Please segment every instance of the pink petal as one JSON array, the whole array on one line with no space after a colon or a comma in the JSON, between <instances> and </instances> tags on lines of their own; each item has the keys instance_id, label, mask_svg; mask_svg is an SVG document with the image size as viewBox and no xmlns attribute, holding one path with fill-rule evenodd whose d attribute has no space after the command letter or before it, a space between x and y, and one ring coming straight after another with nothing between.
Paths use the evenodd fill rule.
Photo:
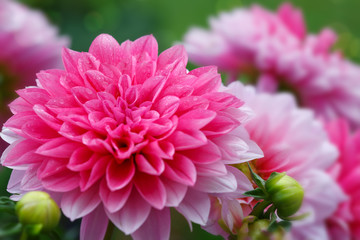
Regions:
<instances>
[{"instance_id":1,"label":"pink petal","mask_svg":"<svg viewBox=\"0 0 360 240\"><path fill-rule=\"evenodd\" d=\"M103 203L108 212L113 213L117 212L118 211L124 206L130 195L132 188L132 184L129 184L123 188L118 190L114 191L109 190L108 185L107 187L106 181L102 181L101 185L100 186L100 196Z\"/></svg>"},{"instance_id":2,"label":"pink petal","mask_svg":"<svg viewBox=\"0 0 360 240\"><path fill-rule=\"evenodd\" d=\"M86 79L86 72L90 70L98 70L100 65L100 62L92 55L88 53L84 52L83 51L82 56L78 61L78 69L79 73L83 79ZM91 87L85 80L85 87L91 88L89 87Z\"/></svg>"},{"instance_id":3,"label":"pink petal","mask_svg":"<svg viewBox=\"0 0 360 240\"><path fill-rule=\"evenodd\" d=\"M120 46L118 42L111 36L107 34L102 34L95 38L95 39L92 43L89 49L89 53L90 53L103 63L109 64L111 65L115 65L119 62L121 57L120 52Z\"/></svg>"},{"instance_id":4,"label":"pink petal","mask_svg":"<svg viewBox=\"0 0 360 240\"><path fill-rule=\"evenodd\" d=\"M129 184L135 174L135 167L133 161L134 160L128 159L123 162L123 163L119 164L115 161L112 161L108 166L106 170L106 178L108 186L111 191L115 191L120 189L124 187L128 184Z\"/></svg>"},{"instance_id":5,"label":"pink petal","mask_svg":"<svg viewBox=\"0 0 360 240\"><path fill-rule=\"evenodd\" d=\"M210 92L205 94L201 97L203 97L209 100L210 104L208 108L209 110L218 111L222 110L226 110L229 108L238 108L240 107L245 103L233 95L228 93L222 92Z\"/></svg>"},{"instance_id":6,"label":"pink petal","mask_svg":"<svg viewBox=\"0 0 360 240\"><path fill-rule=\"evenodd\" d=\"M191 86L186 85L182 84L175 84L165 88L162 92L160 96L174 96L180 98L186 97L191 95L194 90L195 89Z\"/></svg>"},{"instance_id":7,"label":"pink petal","mask_svg":"<svg viewBox=\"0 0 360 240\"><path fill-rule=\"evenodd\" d=\"M44 187L49 190L57 192L67 192L72 190L78 187L79 185L80 178L78 174L74 174L73 172L63 170L55 173L50 176L46 176L41 178Z\"/></svg>"},{"instance_id":8,"label":"pink petal","mask_svg":"<svg viewBox=\"0 0 360 240\"><path fill-rule=\"evenodd\" d=\"M103 239L105 236L108 224L108 218L104 210L102 205L99 205L98 207L89 214L84 217L83 218L81 222L80 235L80 240L96 240Z\"/></svg>"},{"instance_id":9,"label":"pink petal","mask_svg":"<svg viewBox=\"0 0 360 240\"><path fill-rule=\"evenodd\" d=\"M60 84L60 80L61 74L65 73L61 70L48 70L46 71L42 71L36 75L41 84L42 87L45 88L48 93L52 96L63 96L67 94L67 92L65 88Z\"/></svg>"},{"instance_id":10,"label":"pink petal","mask_svg":"<svg viewBox=\"0 0 360 240\"><path fill-rule=\"evenodd\" d=\"M194 162L194 163L199 164L206 164L210 163L215 162L221 159L222 155L220 150L218 146L211 141L209 140L207 144L196 149L182 151L182 154L186 156Z\"/></svg>"},{"instance_id":11,"label":"pink petal","mask_svg":"<svg viewBox=\"0 0 360 240\"><path fill-rule=\"evenodd\" d=\"M144 223L138 230L133 233L132 234L133 239L136 240L141 240L145 239L150 240L168 240L170 237L170 212L169 208L166 208L160 211L159 211L152 209L147 219Z\"/></svg>"},{"instance_id":12,"label":"pink petal","mask_svg":"<svg viewBox=\"0 0 360 240\"><path fill-rule=\"evenodd\" d=\"M82 57L82 53L77 52L66 48L64 48L62 52L63 62L66 71L76 75L80 76L77 68L79 59Z\"/></svg>"},{"instance_id":13,"label":"pink petal","mask_svg":"<svg viewBox=\"0 0 360 240\"><path fill-rule=\"evenodd\" d=\"M164 171L165 167L164 161L157 155L155 154L148 155L140 154L136 154L135 159L135 161L137 165L137 170L152 175L159 175Z\"/></svg>"},{"instance_id":14,"label":"pink petal","mask_svg":"<svg viewBox=\"0 0 360 240\"><path fill-rule=\"evenodd\" d=\"M141 196L151 205L155 208L160 210L164 208L166 200L166 190L163 183L162 182L159 178L159 177L146 174L143 174L139 172L136 173L135 181L135 185Z\"/></svg>"},{"instance_id":15,"label":"pink petal","mask_svg":"<svg viewBox=\"0 0 360 240\"><path fill-rule=\"evenodd\" d=\"M165 206L168 207L177 207L181 202L185 196L186 193L188 188L187 186L181 183L176 182L166 178L163 178L162 183L163 181L166 191L166 201Z\"/></svg>"},{"instance_id":16,"label":"pink petal","mask_svg":"<svg viewBox=\"0 0 360 240\"><path fill-rule=\"evenodd\" d=\"M94 210L98 206L100 202L100 198L98 192L98 185L82 193L78 188L70 192L64 193L64 194L61 200L61 208L64 215L68 217L72 221L78 218L80 218L88 214Z\"/></svg>"},{"instance_id":17,"label":"pink petal","mask_svg":"<svg viewBox=\"0 0 360 240\"><path fill-rule=\"evenodd\" d=\"M104 91L106 87L112 83L113 83L113 80L106 76L102 73L99 71L94 70L90 70L85 73L85 74L89 83L95 90L99 92Z\"/></svg>"},{"instance_id":18,"label":"pink petal","mask_svg":"<svg viewBox=\"0 0 360 240\"><path fill-rule=\"evenodd\" d=\"M137 102L140 103L147 101L151 101L151 102L155 101L155 100L160 93L164 86L166 82L167 78L163 76L153 76L155 77L148 78L142 85L141 89L139 93L139 98L138 96Z\"/></svg>"},{"instance_id":19,"label":"pink petal","mask_svg":"<svg viewBox=\"0 0 360 240\"><path fill-rule=\"evenodd\" d=\"M146 52L151 58L152 60L156 60L158 56L158 45L156 40L153 35L148 35L140 38L139 38L132 43L132 49L131 47L132 53L132 54L137 55L142 54Z\"/></svg>"},{"instance_id":20,"label":"pink petal","mask_svg":"<svg viewBox=\"0 0 360 240\"><path fill-rule=\"evenodd\" d=\"M85 104L86 102L90 100L97 99L97 96L96 92L89 88L84 87L80 86L79 86L71 89L73 94L75 98L79 103L81 105Z\"/></svg>"},{"instance_id":21,"label":"pink petal","mask_svg":"<svg viewBox=\"0 0 360 240\"><path fill-rule=\"evenodd\" d=\"M166 162L165 170L164 172L164 176L174 181L187 185L192 186L196 181L196 169L194 165L191 160L184 156L179 154L175 154L173 160L170 160Z\"/></svg>"},{"instance_id":22,"label":"pink petal","mask_svg":"<svg viewBox=\"0 0 360 240\"><path fill-rule=\"evenodd\" d=\"M52 128L57 131L59 131L61 127L61 121L54 117L45 106L39 105L38 104L34 106L33 109L37 116L41 118L46 124Z\"/></svg>"},{"instance_id":23,"label":"pink petal","mask_svg":"<svg viewBox=\"0 0 360 240\"><path fill-rule=\"evenodd\" d=\"M197 129L192 129L192 131L175 131L168 139L174 146L177 151L197 148L206 144L207 140L206 136L200 131L196 130Z\"/></svg>"},{"instance_id":24,"label":"pink petal","mask_svg":"<svg viewBox=\"0 0 360 240\"><path fill-rule=\"evenodd\" d=\"M162 52L159 56L157 62L157 71L159 72L163 72L164 75L167 72L174 72L171 74L176 75L181 75L186 73L186 67L188 58L184 47L180 45L176 45Z\"/></svg>"},{"instance_id":25,"label":"pink petal","mask_svg":"<svg viewBox=\"0 0 360 240\"><path fill-rule=\"evenodd\" d=\"M80 172L80 176L81 178L80 183L80 187L81 191L84 191L88 189L92 186L100 179L104 176L108 163L113 159L109 156L101 156L103 157L99 157L90 170Z\"/></svg>"},{"instance_id":26,"label":"pink petal","mask_svg":"<svg viewBox=\"0 0 360 240\"><path fill-rule=\"evenodd\" d=\"M32 112L21 112L11 117L5 122L4 126L9 129L16 133L21 134L21 131L19 131L22 127L22 126L28 122L38 121L42 122L41 121L37 115Z\"/></svg>"},{"instance_id":27,"label":"pink petal","mask_svg":"<svg viewBox=\"0 0 360 240\"><path fill-rule=\"evenodd\" d=\"M17 90L16 92L17 94L31 105L40 104L44 105L45 104L50 100L50 96L46 90L38 88L24 88L26 89Z\"/></svg>"},{"instance_id":28,"label":"pink petal","mask_svg":"<svg viewBox=\"0 0 360 240\"><path fill-rule=\"evenodd\" d=\"M194 188L200 191L214 193L228 192L232 192L236 190L237 186L237 182L235 177L231 172L227 172L227 174L222 176L198 176L197 179L196 183L194 186Z\"/></svg>"},{"instance_id":29,"label":"pink petal","mask_svg":"<svg viewBox=\"0 0 360 240\"><path fill-rule=\"evenodd\" d=\"M99 157L87 148L85 147L84 147L74 150L71 156L67 165L68 168L73 171L79 171L86 170L90 169L93 165L98 159Z\"/></svg>"},{"instance_id":30,"label":"pink petal","mask_svg":"<svg viewBox=\"0 0 360 240\"><path fill-rule=\"evenodd\" d=\"M12 113L15 114L22 112L25 112L32 111L32 107L28 102L21 98L17 98L8 105Z\"/></svg>"},{"instance_id":31,"label":"pink petal","mask_svg":"<svg viewBox=\"0 0 360 240\"><path fill-rule=\"evenodd\" d=\"M300 40L304 39L306 34L306 27L303 18L302 13L300 10L294 9L291 3L285 3L281 5L281 6L278 10L278 15L282 20L284 24L288 26L288 29L294 33Z\"/></svg>"},{"instance_id":32,"label":"pink petal","mask_svg":"<svg viewBox=\"0 0 360 240\"><path fill-rule=\"evenodd\" d=\"M160 115L160 116L164 118L168 118L172 116L177 110L179 105L179 98L174 96L167 96L165 97L160 99L153 107L153 109L157 111Z\"/></svg>"},{"instance_id":33,"label":"pink petal","mask_svg":"<svg viewBox=\"0 0 360 240\"><path fill-rule=\"evenodd\" d=\"M7 191L10 193L19 193L21 190L21 181L23 178L26 172L25 170L12 170L7 186Z\"/></svg>"},{"instance_id":34,"label":"pink petal","mask_svg":"<svg viewBox=\"0 0 360 240\"><path fill-rule=\"evenodd\" d=\"M40 120L40 122L38 118L38 121L29 121L24 124L21 129L23 134L27 137L36 141L48 141L51 139L59 137L59 133L46 125Z\"/></svg>"},{"instance_id":35,"label":"pink petal","mask_svg":"<svg viewBox=\"0 0 360 240\"><path fill-rule=\"evenodd\" d=\"M13 143L12 147L8 150L5 152L7 153L2 156L1 160L1 164L5 166L15 166L21 164L21 165L41 161L41 157L34 154L34 152L40 145L40 144L30 139L26 139L21 141L17 143Z\"/></svg>"},{"instance_id":36,"label":"pink petal","mask_svg":"<svg viewBox=\"0 0 360 240\"><path fill-rule=\"evenodd\" d=\"M207 125L210 122L216 117L216 112L208 110L201 109L197 109L188 112L179 117L179 121L178 128L176 129L183 130L189 129L187 130L196 129L200 129Z\"/></svg>"},{"instance_id":37,"label":"pink petal","mask_svg":"<svg viewBox=\"0 0 360 240\"><path fill-rule=\"evenodd\" d=\"M210 71L204 73L198 77L197 81L195 81L193 85L194 89L194 90L192 94L194 96L200 96L207 93L217 91L221 85L221 78L220 74L213 70L211 68ZM192 75L192 72L188 73Z\"/></svg>"},{"instance_id":38,"label":"pink petal","mask_svg":"<svg viewBox=\"0 0 360 240\"><path fill-rule=\"evenodd\" d=\"M126 234L131 234L139 228L146 220L151 210L151 206L138 194L136 190L133 190L128 200L122 209L117 212L113 213L107 212L107 214L110 219L114 224L114 225Z\"/></svg>"},{"instance_id":39,"label":"pink petal","mask_svg":"<svg viewBox=\"0 0 360 240\"><path fill-rule=\"evenodd\" d=\"M142 150L143 153L154 155L162 159L172 159L173 156L175 152L175 150L174 146L170 143L166 141L161 142L159 141L153 141L146 145Z\"/></svg>"},{"instance_id":40,"label":"pink petal","mask_svg":"<svg viewBox=\"0 0 360 240\"><path fill-rule=\"evenodd\" d=\"M198 176L214 176L225 175L227 172L225 165L223 161L215 161L217 162L213 162L205 164L196 164L196 169Z\"/></svg>"},{"instance_id":41,"label":"pink petal","mask_svg":"<svg viewBox=\"0 0 360 240\"><path fill-rule=\"evenodd\" d=\"M209 101L206 99L200 96L190 96L182 98L181 98L177 113L178 114L180 115L192 110L199 109L207 109L209 105Z\"/></svg>"},{"instance_id":42,"label":"pink petal","mask_svg":"<svg viewBox=\"0 0 360 240\"><path fill-rule=\"evenodd\" d=\"M21 181L21 188L27 191L32 191L39 190L43 188L41 181L37 178L37 171L36 171L39 166L34 164L32 165L30 165L26 171Z\"/></svg>"},{"instance_id":43,"label":"pink petal","mask_svg":"<svg viewBox=\"0 0 360 240\"><path fill-rule=\"evenodd\" d=\"M154 76L156 69L156 62L152 60L148 61L143 60L145 61L141 62L138 62L136 65L136 71L135 76L134 83L138 84L142 84L148 79Z\"/></svg>"},{"instance_id":44,"label":"pink petal","mask_svg":"<svg viewBox=\"0 0 360 240\"><path fill-rule=\"evenodd\" d=\"M36 153L45 156L53 157L57 157L61 156L63 158L67 158L71 156L73 152L81 146L79 143L73 142L68 140L68 139L61 137L60 137L48 141L40 146L36 151Z\"/></svg>"},{"instance_id":45,"label":"pink petal","mask_svg":"<svg viewBox=\"0 0 360 240\"><path fill-rule=\"evenodd\" d=\"M210 200L207 194L202 193L191 189L188 189L188 191L185 197L181 203L176 209L187 219L192 222L202 225L205 225L208 219L209 214L210 210Z\"/></svg>"}]
</instances>

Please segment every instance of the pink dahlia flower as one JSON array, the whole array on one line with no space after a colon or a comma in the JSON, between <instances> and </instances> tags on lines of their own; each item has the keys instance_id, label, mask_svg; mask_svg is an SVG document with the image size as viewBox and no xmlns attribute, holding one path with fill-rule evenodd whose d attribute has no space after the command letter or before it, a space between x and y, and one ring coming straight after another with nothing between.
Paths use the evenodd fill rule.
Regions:
<instances>
[{"instance_id":1,"label":"pink dahlia flower","mask_svg":"<svg viewBox=\"0 0 360 240\"><path fill-rule=\"evenodd\" d=\"M235 80L241 75L247 75L251 81L257 82L257 87L263 91L290 90L296 94L301 105L314 109L316 114L326 119L341 117L348 119L353 127L360 126L360 96L359 92L360 86L360 67L346 60L337 52L331 52L331 48L336 40L336 34L329 29L325 29L318 35L306 35L306 28L300 11L293 8L290 3L284 3L275 14L256 5L249 9L237 9L227 13L223 13L217 18L210 19L210 30L195 28L191 29L185 36L184 41L191 60L200 65L214 64L230 74L231 80Z\"/></svg>"},{"instance_id":2,"label":"pink dahlia flower","mask_svg":"<svg viewBox=\"0 0 360 240\"><path fill-rule=\"evenodd\" d=\"M242 109L243 102L231 94L217 91L221 85L221 79L215 67L204 67L188 72L186 68L187 56L183 46L175 46L158 55L158 47L154 36L145 36L133 42L127 41L119 45L115 39L108 35L100 35L93 42L88 52L77 52L66 49L62 52L65 70L50 70L39 72L37 86L16 91L21 96L9 105L14 115L6 123L2 135L11 144L2 156L2 164L14 169L8 187L10 192L15 193L38 189L52 193L58 200L64 214L72 220L83 217L81 229L81 239L103 239L109 220L126 234L132 234L134 239L168 239L170 230L170 207L174 207L190 221L200 224L206 224L210 209L209 194L236 191L238 180L229 165L261 157L263 152L250 140L242 125L247 118L247 109Z\"/></svg>"},{"instance_id":3,"label":"pink dahlia flower","mask_svg":"<svg viewBox=\"0 0 360 240\"><path fill-rule=\"evenodd\" d=\"M50 25L44 15L37 11L31 10L21 4L11 0L0 0L0 44L2 48L0 52L0 121L1 125L11 115L6 106L16 97L13 90L34 84L36 77L36 73L43 69L56 68L61 66L61 50L63 46L67 46L69 42L67 38L63 37L58 37L58 33L56 28ZM6 148L2 142L3 145L1 151Z\"/></svg>"},{"instance_id":4,"label":"pink dahlia flower","mask_svg":"<svg viewBox=\"0 0 360 240\"><path fill-rule=\"evenodd\" d=\"M263 151L264 157L251 162L254 170L265 179L273 172L285 172L301 184L305 192L304 200L298 214L309 213L308 217L303 220L294 222L290 235L291 239L328 239L325 223L326 218L332 215L345 196L335 182L325 171L335 160L337 156L337 150L330 142L321 123L314 118L313 113L309 110L298 108L294 98L289 94L281 94L273 95L265 93L256 93L254 87L245 87L239 82L232 82L225 91L241 97L254 112L254 117L245 124L251 139L255 141ZM241 219L249 213L249 205L244 204L247 199L230 199L224 193L224 197L220 197L218 202L226 202L225 208L230 210L227 214L222 212L222 219ZM234 224L226 226L235 233L234 228L238 226L239 221L222 221Z\"/></svg>"},{"instance_id":5,"label":"pink dahlia flower","mask_svg":"<svg viewBox=\"0 0 360 240\"><path fill-rule=\"evenodd\" d=\"M332 142L336 145L340 153L340 155L335 164L331 167L330 172L348 196L348 199L338 207L336 213L331 216L328 221L328 229L332 240L340 239L349 240L360 240L360 200L359 202L360 194L360 130L353 134L350 134L348 123L344 120L338 120L327 124L327 130Z\"/></svg>"}]
</instances>

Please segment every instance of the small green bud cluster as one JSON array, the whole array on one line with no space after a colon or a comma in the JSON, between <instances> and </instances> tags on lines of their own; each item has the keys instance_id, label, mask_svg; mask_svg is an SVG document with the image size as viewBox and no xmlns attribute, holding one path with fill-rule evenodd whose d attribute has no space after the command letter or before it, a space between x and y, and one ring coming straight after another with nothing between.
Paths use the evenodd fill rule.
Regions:
<instances>
[{"instance_id":1,"label":"small green bud cluster","mask_svg":"<svg viewBox=\"0 0 360 240\"><path fill-rule=\"evenodd\" d=\"M237 240L281 240L285 237L285 232L283 228L278 228L272 231L268 230L271 223L270 220L266 219L259 219L256 217L251 215L243 219L243 223L239 231L237 236Z\"/></svg>"},{"instance_id":2,"label":"small green bud cluster","mask_svg":"<svg viewBox=\"0 0 360 240\"><path fill-rule=\"evenodd\" d=\"M248 166L251 178L258 187L253 190L245 192L244 195L254 198L259 201L254 207L252 211L248 217L244 219L243 223L238 233L237 240L254 239L269 239L273 240L282 239L285 234L285 230L288 230L291 226L291 220L302 219L307 215L303 215L294 217L293 216L301 207L304 196L304 191L301 185L293 178L283 173L273 172L266 181L254 172L248 164ZM278 216L281 220L277 221Z\"/></svg>"}]
</instances>

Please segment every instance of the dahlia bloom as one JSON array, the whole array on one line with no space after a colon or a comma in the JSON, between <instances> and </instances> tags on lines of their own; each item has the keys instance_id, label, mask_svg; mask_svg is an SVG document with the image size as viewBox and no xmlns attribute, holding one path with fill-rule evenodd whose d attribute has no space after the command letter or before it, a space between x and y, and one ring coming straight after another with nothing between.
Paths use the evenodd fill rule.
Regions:
<instances>
[{"instance_id":1,"label":"dahlia bloom","mask_svg":"<svg viewBox=\"0 0 360 240\"><path fill-rule=\"evenodd\" d=\"M275 14L256 5L249 9L237 9L227 13L223 13L217 18L210 19L210 30L195 28L191 29L184 37L184 41L191 60L200 65L214 64L230 74L230 81L236 80L241 74L249 77L250 81L257 82L258 90L272 92L279 90L290 90L296 94L301 105L314 109L315 113L323 118L328 120L340 117L348 119L353 127L360 126L360 94L358 90L360 86L360 67L344 59L339 52L331 52L331 48L336 40L336 35L331 29L325 29L317 35L306 35L306 27L301 12L293 8L290 3L284 3Z\"/></svg>"},{"instance_id":2,"label":"dahlia bloom","mask_svg":"<svg viewBox=\"0 0 360 240\"><path fill-rule=\"evenodd\" d=\"M49 70L39 72L37 86L16 91L21 96L9 105L14 115L6 122L1 136L11 144L2 155L2 164L14 169L7 189L14 194L34 190L48 191L58 202L64 214L72 220L83 217L81 228L81 239L103 239L109 220L118 228L135 239L168 239L170 230L170 207L174 207L191 222L206 224L210 209L210 194L236 191L238 187L235 169L228 165L262 157L262 151L250 139L242 124L248 117L248 108L243 109L243 102L231 94L217 91L221 85L221 79L215 67L204 67L187 72L187 54L182 46L175 46L158 55L158 47L154 36L145 36L133 42L127 41L120 45L113 37L104 34L97 37L90 46L89 52L77 52L67 49L63 51L64 70Z\"/></svg>"},{"instance_id":3,"label":"dahlia bloom","mask_svg":"<svg viewBox=\"0 0 360 240\"><path fill-rule=\"evenodd\" d=\"M344 120L337 120L327 124L327 130L331 140L337 147L340 153L340 155L337 160L329 170L331 174L348 196L348 199L338 207L337 211L328 220L328 230L332 240L340 239L359 240L360 238L360 176L360 133L359 129L355 134L350 134L348 123Z\"/></svg>"},{"instance_id":4,"label":"dahlia bloom","mask_svg":"<svg viewBox=\"0 0 360 240\"><path fill-rule=\"evenodd\" d=\"M6 106L12 100L16 97L13 93L15 89L26 87L25 86L34 84L37 72L43 69L56 68L61 66L61 48L69 44L69 40L64 37L58 37L58 33L56 28L50 25L44 15L40 12L28 9L26 6L11 0L0 0L0 43L2 47L0 54L0 123L2 124L10 115ZM3 145L1 151L5 149L5 145L1 143Z\"/></svg>"},{"instance_id":5,"label":"dahlia bloom","mask_svg":"<svg viewBox=\"0 0 360 240\"><path fill-rule=\"evenodd\" d=\"M325 223L326 219L333 214L340 202L344 200L345 196L335 182L325 171L335 160L337 156L337 150L330 142L321 123L314 118L313 113L309 110L298 108L292 95L286 94L278 94L256 93L254 87L245 87L239 82L232 82L225 91L241 97L254 112L254 117L245 124L245 128L250 133L250 138L256 142L263 151L264 157L251 161L252 169L263 178L267 179L272 172L285 172L299 182L304 189L305 194L302 206L297 214L310 213L308 217L303 220L294 222L290 235L291 239L328 239ZM226 226L234 234L238 228L240 220L250 212L249 208L254 202L250 205L245 202L252 199L231 199L225 193L223 198L220 194L218 203L227 203L221 207L214 205L213 209L221 210L230 209L228 213L221 213L223 221L231 224ZM214 226L214 221L218 222L219 213L213 213L214 219L208 222L214 227L209 232L221 231L218 226ZM221 235L226 236L224 230ZM225 219L236 219L230 221Z\"/></svg>"}]
</instances>

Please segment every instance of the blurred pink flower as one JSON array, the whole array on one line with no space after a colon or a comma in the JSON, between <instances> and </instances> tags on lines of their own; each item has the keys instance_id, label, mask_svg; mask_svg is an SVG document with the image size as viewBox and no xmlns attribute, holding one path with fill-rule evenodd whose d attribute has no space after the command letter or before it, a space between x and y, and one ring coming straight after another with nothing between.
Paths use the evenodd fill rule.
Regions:
<instances>
[{"instance_id":1,"label":"blurred pink flower","mask_svg":"<svg viewBox=\"0 0 360 240\"><path fill-rule=\"evenodd\" d=\"M36 73L43 69L56 68L61 66L61 48L69 44L69 40L64 37L58 37L58 32L56 28L50 25L44 15L38 11L32 10L21 4L11 0L0 0L0 44L2 48L0 52L0 121L1 125L10 115L7 106L16 96L14 93L15 90L35 83ZM5 144L1 142L0 152L6 148Z\"/></svg>"},{"instance_id":2,"label":"blurred pink flower","mask_svg":"<svg viewBox=\"0 0 360 240\"><path fill-rule=\"evenodd\" d=\"M233 94L244 99L246 105L254 110L254 117L244 124L248 131L251 139L255 141L264 152L264 157L251 161L254 170L265 179L273 172L285 172L299 182L305 190L304 200L302 206L297 214L310 213L308 217L303 220L294 222L290 233L291 239L328 239L325 223L326 219L333 214L339 204L345 197L338 185L325 171L335 160L337 156L337 150L330 142L321 123L314 118L313 113L309 110L297 108L294 98L289 94L279 94L275 95L264 93L257 93L251 86L245 87L239 82L232 82L224 92ZM249 213L249 205L244 204L247 199L230 199L225 192L224 197L219 197L219 202L226 202L226 209L230 209L227 215L222 213L223 218L241 219ZM213 226L212 232L221 230L218 226ZM233 225L226 224L230 229L234 229ZM223 221L232 223L236 225L236 221ZM219 214L211 214L210 216L219 216ZM214 219L209 222L214 224Z\"/></svg>"},{"instance_id":3,"label":"blurred pink flower","mask_svg":"<svg viewBox=\"0 0 360 240\"><path fill-rule=\"evenodd\" d=\"M331 140L337 147L340 153L340 155L329 171L334 178L340 185L348 197L347 201L341 204L334 215L331 216L328 221L328 229L332 240L340 239L349 240L360 240L360 200L359 202L360 194L360 130L359 130L353 134L350 133L347 121L343 120L337 120L327 124L327 130Z\"/></svg>"},{"instance_id":4,"label":"blurred pink flower","mask_svg":"<svg viewBox=\"0 0 360 240\"><path fill-rule=\"evenodd\" d=\"M220 69L229 73L231 81L238 79L242 75L247 75L251 81L256 82L259 90L273 92L279 89L293 92L297 95L299 103L304 106L314 109L316 114L328 120L343 117L349 120L352 126L360 126L360 80L360 67L344 59L339 52L331 52L331 48L336 40L336 35L331 29L325 29L318 35L306 35L306 29L301 12L293 8L290 3L284 3L275 14L256 5L249 9L237 9L227 13L223 13L217 18L210 19L210 31L197 28L191 29L184 37L185 46L191 60L198 64L203 65L213 64L218 65Z\"/></svg>"},{"instance_id":5,"label":"blurred pink flower","mask_svg":"<svg viewBox=\"0 0 360 240\"><path fill-rule=\"evenodd\" d=\"M72 220L83 217L81 229L81 239L103 239L109 219L126 234L132 234L134 239L168 239L170 231L170 207L174 207L190 221L203 225L207 221L210 209L209 193L232 192L238 188L237 180L230 165L261 157L263 152L250 139L242 124L247 118L247 111L242 109L243 102L229 93L218 92L222 80L215 67L204 67L187 72L187 54L182 46L175 46L158 55L158 46L154 36L145 36L133 42L127 41L119 45L115 39L108 35L100 35L93 42L87 54L65 49L63 53L64 70L50 70L39 72L37 86L16 91L21 96L9 105L14 115L7 121L1 136L11 144L2 156L2 164L14 169L8 186L10 192L15 193L38 189L50 192L57 198L65 215Z\"/></svg>"},{"instance_id":6,"label":"blurred pink flower","mask_svg":"<svg viewBox=\"0 0 360 240\"><path fill-rule=\"evenodd\" d=\"M305 36L306 31L301 12L295 9L289 4L284 4L276 14L267 11L259 6L255 5L249 9L242 8L227 12L221 13L219 17L210 19L210 30L206 30L199 28L192 28L184 37L185 46L189 54L190 59L196 63L202 65L214 64L219 66L220 69L231 73L234 81L240 74L246 73L251 74L257 74L258 71L266 71L274 68L280 54L287 51L298 48Z\"/></svg>"}]
</instances>

